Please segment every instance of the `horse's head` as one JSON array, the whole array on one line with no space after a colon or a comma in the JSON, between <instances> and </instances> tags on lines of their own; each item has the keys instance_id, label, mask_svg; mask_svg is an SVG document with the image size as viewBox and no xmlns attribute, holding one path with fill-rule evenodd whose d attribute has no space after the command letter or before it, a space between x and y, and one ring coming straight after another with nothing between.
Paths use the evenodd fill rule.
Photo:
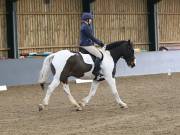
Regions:
<instances>
[{"instance_id":1,"label":"horse's head","mask_svg":"<svg viewBox=\"0 0 180 135\"><path fill-rule=\"evenodd\" d=\"M133 43L129 40L127 41L126 42L126 43L124 47L124 49L123 56L122 56L126 62L128 66L132 68L135 67L136 63L135 55L134 54Z\"/></svg>"},{"instance_id":2,"label":"horse's head","mask_svg":"<svg viewBox=\"0 0 180 135\"><path fill-rule=\"evenodd\" d=\"M121 40L123 41L118 41L111 43L110 44L106 46L106 50L110 51L110 53L115 63L118 63L116 62L120 59L118 58L123 58L126 62L128 66L133 67L135 66L135 58L134 54L133 43L128 40L129 41Z\"/></svg>"}]
</instances>

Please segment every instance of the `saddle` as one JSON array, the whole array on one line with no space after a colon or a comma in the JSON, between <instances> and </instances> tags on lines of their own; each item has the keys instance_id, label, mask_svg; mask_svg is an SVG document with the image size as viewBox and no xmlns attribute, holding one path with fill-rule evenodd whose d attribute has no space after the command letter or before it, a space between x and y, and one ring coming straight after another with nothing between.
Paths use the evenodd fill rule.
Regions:
<instances>
[{"instance_id":1,"label":"saddle","mask_svg":"<svg viewBox=\"0 0 180 135\"><path fill-rule=\"evenodd\" d=\"M82 54L89 54L91 57L94 63L95 63L96 58L97 57L91 54L83 48L80 47L79 50L79 52L83 53ZM101 81L103 81L104 80L103 75L104 74L99 74L98 76L94 74L95 76L94 80ZM92 73L94 73L95 67L93 71ZM81 55L80 53L79 54ZM103 59L103 58L102 57L102 59Z\"/></svg>"},{"instance_id":2,"label":"saddle","mask_svg":"<svg viewBox=\"0 0 180 135\"><path fill-rule=\"evenodd\" d=\"M95 56L91 54L87 51L84 49L80 47L79 50L79 52L83 53L82 54L89 54L92 58L93 62L95 62L96 58ZM100 75L95 77L94 80L101 81L105 80L104 79L102 74L100 74ZM113 79L114 78L116 73L116 64L115 62L114 68L112 74ZM79 54L81 55L80 53Z\"/></svg>"},{"instance_id":3,"label":"saddle","mask_svg":"<svg viewBox=\"0 0 180 135\"><path fill-rule=\"evenodd\" d=\"M83 48L80 47L79 49L79 53L80 52L83 54L89 54L92 58L93 62L95 62L96 56L93 55L87 51Z\"/></svg>"}]
</instances>

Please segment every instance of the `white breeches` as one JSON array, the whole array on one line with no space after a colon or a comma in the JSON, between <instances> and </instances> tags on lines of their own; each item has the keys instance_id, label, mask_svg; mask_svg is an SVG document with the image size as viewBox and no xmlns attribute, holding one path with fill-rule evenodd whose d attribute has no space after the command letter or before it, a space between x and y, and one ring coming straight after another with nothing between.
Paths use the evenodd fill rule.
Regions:
<instances>
[{"instance_id":1,"label":"white breeches","mask_svg":"<svg viewBox=\"0 0 180 135\"><path fill-rule=\"evenodd\" d=\"M83 48L93 55L101 59L102 57L102 55L100 51L94 46L80 46Z\"/></svg>"}]
</instances>

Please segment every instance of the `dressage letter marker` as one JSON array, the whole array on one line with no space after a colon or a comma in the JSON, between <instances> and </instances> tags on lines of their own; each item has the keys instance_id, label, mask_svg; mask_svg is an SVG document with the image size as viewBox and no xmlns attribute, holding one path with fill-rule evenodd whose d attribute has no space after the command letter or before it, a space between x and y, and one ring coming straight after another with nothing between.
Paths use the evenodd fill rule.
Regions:
<instances>
[{"instance_id":1,"label":"dressage letter marker","mask_svg":"<svg viewBox=\"0 0 180 135\"><path fill-rule=\"evenodd\" d=\"M92 82L92 80L88 80L76 79L76 83L85 83Z\"/></svg>"},{"instance_id":2,"label":"dressage letter marker","mask_svg":"<svg viewBox=\"0 0 180 135\"><path fill-rule=\"evenodd\" d=\"M7 86L6 85L2 85L1 87L0 85L0 91L6 91L7 90Z\"/></svg>"}]
</instances>

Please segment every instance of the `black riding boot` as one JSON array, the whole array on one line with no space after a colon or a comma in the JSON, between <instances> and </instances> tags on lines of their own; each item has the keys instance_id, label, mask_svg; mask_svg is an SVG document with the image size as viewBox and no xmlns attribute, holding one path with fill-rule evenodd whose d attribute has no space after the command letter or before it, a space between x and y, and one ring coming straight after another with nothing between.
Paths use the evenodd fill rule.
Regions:
<instances>
[{"instance_id":1,"label":"black riding boot","mask_svg":"<svg viewBox=\"0 0 180 135\"><path fill-rule=\"evenodd\" d=\"M97 76L100 74L100 65L102 61L102 59L101 59L97 57L96 56L94 71L93 69L93 73L96 77Z\"/></svg>"}]
</instances>

